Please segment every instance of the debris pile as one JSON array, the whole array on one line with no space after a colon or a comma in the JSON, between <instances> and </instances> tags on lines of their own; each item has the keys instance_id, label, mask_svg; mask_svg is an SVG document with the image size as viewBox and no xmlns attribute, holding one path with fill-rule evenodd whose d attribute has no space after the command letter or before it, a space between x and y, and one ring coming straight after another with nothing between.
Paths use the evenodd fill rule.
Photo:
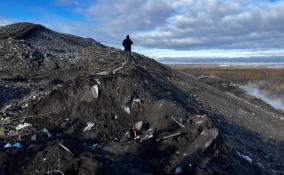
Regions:
<instances>
[{"instance_id":1,"label":"debris pile","mask_svg":"<svg viewBox=\"0 0 284 175\"><path fill-rule=\"evenodd\" d=\"M255 155L262 154L261 150L255 154L251 154L252 147L246 148L241 141L232 141L232 136L240 137L234 127L228 127L214 111L200 102L195 93L199 91L199 96L213 92L219 95L216 91L209 91L206 85L192 79L184 88L183 83L188 78L146 57L132 53L132 64L123 64L126 54L120 50L103 46L93 40L54 32L42 26L26 23L19 23L0 28L0 97L0 174L24 175L37 174L41 175L46 174L82 174L86 175L101 174L121 175L166 174L264 174L273 170L266 171L264 167L273 167L276 172L281 172L281 161L279 166L262 165ZM241 147L236 148L233 143L238 143ZM249 138L256 139L247 134ZM272 158L268 157L268 163Z\"/></svg>"}]
</instances>

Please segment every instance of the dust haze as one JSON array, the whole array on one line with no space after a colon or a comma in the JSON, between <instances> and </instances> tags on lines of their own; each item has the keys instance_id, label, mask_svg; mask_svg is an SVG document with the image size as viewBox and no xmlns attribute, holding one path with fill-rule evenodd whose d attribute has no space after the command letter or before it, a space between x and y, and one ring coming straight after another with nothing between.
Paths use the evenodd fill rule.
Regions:
<instances>
[{"instance_id":1,"label":"dust haze","mask_svg":"<svg viewBox=\"0 0 284 175\"><path fill-rule=\"evenodd\" d=\"M243 86L241 86L246 92L264 101L276 109L283 111L284 111L284 95L283 90L278 90L276 89L270 90L267 88L266 88L269 84L271 82L267 81L261 81L254 83L250 82Z\"/></svg>"}]
</instances>

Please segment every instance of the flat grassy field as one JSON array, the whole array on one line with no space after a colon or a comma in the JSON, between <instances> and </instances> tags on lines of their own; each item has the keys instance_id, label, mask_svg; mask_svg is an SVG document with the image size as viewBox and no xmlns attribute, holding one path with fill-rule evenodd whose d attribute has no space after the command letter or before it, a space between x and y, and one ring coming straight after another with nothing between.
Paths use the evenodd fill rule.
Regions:
<instances>
[{"instance_id":1,"label":"flat grassy field","mask_svg":"<svg viewBox=\"0 0 284 175\"><path fill-rule=\"evenodd\" d=\"M226 79L238 84L245 84L249 82L253 83L260 82L265 82L263 88L271 90L277 90L284 89L284 67L280 68L259 66L260 67L238 66L225 66L199 65L171 65L169 66L179 71L192 74L196 76L214 76Z\"/></svg>"}]
</instances>

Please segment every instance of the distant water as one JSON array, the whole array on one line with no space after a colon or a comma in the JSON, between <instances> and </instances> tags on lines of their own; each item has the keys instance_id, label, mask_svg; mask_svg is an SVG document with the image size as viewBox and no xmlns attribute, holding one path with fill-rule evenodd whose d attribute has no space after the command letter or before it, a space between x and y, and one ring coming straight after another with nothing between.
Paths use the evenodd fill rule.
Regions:
<instances>
[{"instance_id":1,"label":"distant water","mask_svg":"<svg viewBox=\"0 0 284 175\"><path fill-rule=\"evenodd\" d=\"M196 64L207 65L218 65L225 66L230 65L259 66L279 67L284 67L284 57L250 57L248 58L161 58L157 60L161 62L161 63L168 64L193 64L198 65Z\"/></svg>"}]
</instances>

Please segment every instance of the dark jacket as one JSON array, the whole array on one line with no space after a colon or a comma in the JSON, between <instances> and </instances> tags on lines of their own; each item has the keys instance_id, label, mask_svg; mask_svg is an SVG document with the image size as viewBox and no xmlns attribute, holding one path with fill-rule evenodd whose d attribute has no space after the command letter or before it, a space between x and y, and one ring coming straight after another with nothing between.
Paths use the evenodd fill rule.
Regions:
<instances>
[{"instance_id":1,"label":"dark jacket","mask_svg":"<svg viewBox=\"0 0 284 175\"><path fill-rule=\"evenodd\" d=\"M133 43L131 39L127 38L123 41L122 45L124 46L125 50L126 51L130 52L131 50L131 46Z\"/></svg>"}]
</instances>

